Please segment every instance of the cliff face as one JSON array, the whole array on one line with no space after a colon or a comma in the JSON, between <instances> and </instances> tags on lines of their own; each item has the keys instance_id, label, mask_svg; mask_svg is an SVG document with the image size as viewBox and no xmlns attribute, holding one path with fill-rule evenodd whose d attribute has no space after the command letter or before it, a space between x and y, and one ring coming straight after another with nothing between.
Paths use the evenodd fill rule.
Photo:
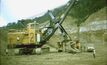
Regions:
<instances>
[{"instance_id":1,"label":"cliff face","mask_svg":"<svg viewBox=\"0 0 107 65\"><path fill-rule=\"evenodd\" d=\"M88 42L107 42L106 40L107 40L107 15L106 14L107 14L106 10L107 10L107 7L102 8L101 10L99 10L99 11L93 14L86 20L85 23L82 24L80 29L80 32L83 32L87 34L84 34L86 38L83 39L86 39L87 38L88 40L87 40ZM81 37L84 37L84 36L81 36ZM88 36L86 37L86 36ZM87 37L88 37L88 38Z\"/></svg>"},{"instance_id":2,"label":"cliff face","mask_svg":"<svg viewBox=\"0 0 107 65\"><path fill-rule=\"evenodd\" d=\"M91 43L93 42L94 43L95 42L99 43L103 43L107 42L107 17L106 13L107 15L106 9L107 11L107 7L105 7L100 10L96 12L89 16L87 20L83 23L81 24L80 29L80 41L83 43L88 43L86 42ZM76 19L73 18L69 16L67 16L67 17L63 23L64 24L62 24L65 29L71 37L74 41L76 37L77 39L77 25L75 23ZM57 30L55 34L50 40L50 41L52 45L57 45L55 44L59 41L61 41L62 37L60 35L60 30Z\"/></svg>"}]
</instances>

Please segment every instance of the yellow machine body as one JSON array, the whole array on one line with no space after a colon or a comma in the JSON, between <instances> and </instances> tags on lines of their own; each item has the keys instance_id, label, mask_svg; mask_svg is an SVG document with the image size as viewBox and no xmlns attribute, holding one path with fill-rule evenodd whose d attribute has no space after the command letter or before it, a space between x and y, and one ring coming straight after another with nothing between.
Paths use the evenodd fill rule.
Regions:
<instances>
[{"instance_id":1,"label":"yellow machine body","mask_svg":"<svg viewBox=\"0 0 107 65\"><path fill-rule=\"evenodd\" d=\"M14 31L10 31L8 34L8 45L12 47L12 46L19 45L29 45L33 44L31 45L35 44L34 45L38 43L37 40L37 34L40 34L41 36L41 34L38 27L34 27L34 23L29 23L27 26L27 28L23 30L19 31L20 30L16 31L18 30Z\"/></svg>"}]
</instances>

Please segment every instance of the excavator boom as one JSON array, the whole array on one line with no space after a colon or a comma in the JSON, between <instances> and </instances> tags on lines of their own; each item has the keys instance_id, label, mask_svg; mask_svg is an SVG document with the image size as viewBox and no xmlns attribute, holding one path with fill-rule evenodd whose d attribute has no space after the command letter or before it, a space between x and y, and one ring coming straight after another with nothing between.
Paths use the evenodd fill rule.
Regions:
<instances>
[{"instance_id":1,"label":"excavator boom","mask_svg":"<svg viewBox=\"0 0 107 65\"><path fill-rule=\"evenodd\" d=\"M54 34L57 29L60 28L60 30L66 34L67 35L68 35L64 28L63 28L61 24L62 24L65 19L71 8L71 6L72 8L75 3L75 0L70 0L67 5L67 9L65 10L64 15L63 13L58 21L54 16L51 11L48 11L49 15L50 15L51 19L52 22L51 23L50 21L51 25L49 25L48 29L44 32L43 36L40 42L40 46L41 46L47 42Z\"/></svg>"}]
</instances>

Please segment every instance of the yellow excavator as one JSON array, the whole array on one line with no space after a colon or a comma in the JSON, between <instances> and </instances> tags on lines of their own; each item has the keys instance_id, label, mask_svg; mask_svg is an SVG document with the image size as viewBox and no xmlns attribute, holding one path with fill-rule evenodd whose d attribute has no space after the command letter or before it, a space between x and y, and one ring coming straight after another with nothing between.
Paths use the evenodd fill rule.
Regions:
<instances>
[{"instance_id":1,"label":"yellow excavator","mask_svg":"<svg viewBox=\"0 0 107 65\"><path fill-rule=\"evenodd\" d=\"M51 35L55 35L54 34L57 29L60 29L64 36L64 38L65 36L67 40L71 40L70 36L69 36L62 25L61 25L65 19L71 8L72 7L73 7L76 1L75 0L71 0L67 3L67 7L65 11L61 16L60 19L56 19L56 18L52 13L51 11L48 11L48 13L51 19L50 24L48 27L44 27L46 30L43 32L41 32L41 29L40 29L38 24L34 21L34 23L28 23L27 28L22 30L12 30L12 31L10 30L8 34L8 47L9 49L13 49L18 48L19 52L20 53L24 53L22 52L26 53L30 53L32 52L34 48L39 48L43 46L45 43L46 45L46 42L53 36Z\"/></svg>"}]
</instances>

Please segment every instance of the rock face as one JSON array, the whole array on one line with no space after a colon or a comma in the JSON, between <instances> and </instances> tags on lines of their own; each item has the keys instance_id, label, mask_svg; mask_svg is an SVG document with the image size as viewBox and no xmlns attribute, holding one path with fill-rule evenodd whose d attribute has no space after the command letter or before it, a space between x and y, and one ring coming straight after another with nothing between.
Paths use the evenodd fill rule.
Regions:
<instances>
[{"instance_id":1,"label":"rock face","mask_svg":"<svg viewBox=\"0 0 107 65\"><path fill-rule=\"evenodd\" d=\"M107 15L106 17L106 11L107 7L105 7L103 8L97 12L96 12L88 17L88 18L85 22L81 24L80 29L80 41L81 43L85 43L90 42L88 43L93 42L107 42L105 40L107 39L107 35L105 38L105 36L107 32L107 17L106 19ZM76 40L75 39L77 36L76 32L77 34L77 25L75 24L75 20L77 20L69 16L67 16L65 20L62 25L63 25L63 26L70 36L71 36L72 40ZM57 30L55 33L54 37L53 35L52 37L49 41L49 44L54 45L52 46L59 47L57 46L57 42L63 41L62 40L62 38L60 32L61 34L60 30Z\"/></svg>"}]
</instances>

